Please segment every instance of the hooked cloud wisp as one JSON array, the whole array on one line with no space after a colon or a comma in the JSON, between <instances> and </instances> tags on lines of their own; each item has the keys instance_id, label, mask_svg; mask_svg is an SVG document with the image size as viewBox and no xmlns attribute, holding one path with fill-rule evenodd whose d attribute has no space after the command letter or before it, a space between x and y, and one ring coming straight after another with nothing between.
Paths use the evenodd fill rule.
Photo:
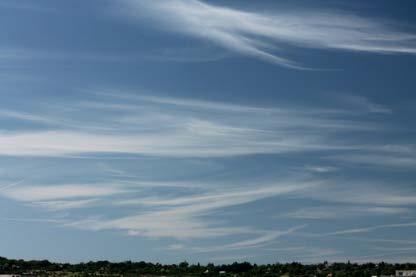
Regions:
<instances>
[{"instance_id":1,"label":"hooked cloud wisp","mask_svg":"<svg viewBox=\"0 0 416 277\"><path fill-rule=\"evenodd\" d=\"M330 49L344 51L356 51L381 54L396 53L416 54L416 35L393 27L383 21L346 14L326 11L284 12L274 11L267 13L263 12L251 11L217 5L195 0L168 0L158 1L136 0L123 0L116 5L120 15L135 20L151 20L152 24L169 31L179 33L207 41L231 51L283 66L296 69L305 69L308 68L288 57L286 49L301 48Z\"/></svg>"}]
</instances>

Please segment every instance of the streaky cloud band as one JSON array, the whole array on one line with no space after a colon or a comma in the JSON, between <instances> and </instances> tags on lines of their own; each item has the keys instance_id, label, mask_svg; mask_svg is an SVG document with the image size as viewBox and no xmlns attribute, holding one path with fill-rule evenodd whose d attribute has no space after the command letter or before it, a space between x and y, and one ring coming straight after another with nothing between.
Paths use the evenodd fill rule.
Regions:
<instances>
[{"instance_id":1,"label":"streaky cloud band","mask_svg":"<svg viewBox=\"0 0 416 277\"><path fill-rule=\"evenodd\" d=\"M382 54L416 54L416 35L392 27L381 20L369 19L353 15L344 14L334 11L306 11L294 13L289 11L264 13L253 11L245 11L234 8L216 5L197 0L167 0L157 1L135 0L124 0L111 7L116 10L120 16L135 20L151 20L152 24L169 31L183 34L210 42L231 51L289 68L303 70L309 68L287 57L285 49L294 47L318 49L330 49L342 51L364 52Z\"/></svg>"}]
</instances>

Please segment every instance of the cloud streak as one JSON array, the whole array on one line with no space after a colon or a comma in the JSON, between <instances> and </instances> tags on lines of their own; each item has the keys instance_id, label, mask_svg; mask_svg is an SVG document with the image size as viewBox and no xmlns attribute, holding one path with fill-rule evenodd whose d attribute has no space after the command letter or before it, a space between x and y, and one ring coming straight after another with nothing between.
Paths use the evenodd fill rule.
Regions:
<instances>
[{"instance_id":1,"label":"cloud streak","mask_svg":"<svg viewBox=\"0 0 416 277\"><path fill-rule=\"evenodd\" d=\"M116 8L122 16L135 20L144 20L152 19L152 23L164 29L208 41L232 51L286 67L297 69L307 69L300 64L286 57L285 49L294 47L365 52L381 54L397 53L416 54L416 35L398 30L379 20L368 19L357 16L344 14L337 12L292 12L288 11L280 12L262 13L254 11L246 11L235 8L209 4L205 2L196 0L172 0L156 1L134 0L124 0Z\"/></svg>"},{"instance_id":2,"label":"cloud streak","mask_svg":"<svg viewBox=\"0 0 416 277\"><path fill-rule=\"evenodd\" d=\"M253 248L261 249L285 236L295 235L305 220L335 219L335 213L353 217L368 215L394 215L413 214L410 206L416 203L414 193L400 188L393 190L379 184L350 179L346 181L333 176L345 170L336 157L358 154L400 155L404 152L411 156L413 147L407 145L379 144L373 138L385 132L387 127L371 119L392 116L392 111L365 98L351 97L330 109L319 106L309 107L282 104L266 107L155 95L113 90L83 90L84 98L78 102L71 102L51 104L36 111L4 110L3 117L19 123L37 123L27 128L27 124L16 124L15 128L0 133L0 154L6 160L52 160L61 165L56 173L48 169L30 169L31 185L25 185L28 181L13 183L25 176L12 176L21 163L1 165L9 174L3 176L5 185L0 188L0 195L28 206L41 208L43 212L68 214L57 225L94 231L111 230L138 237L179 242L185 251L204 253L222 251L225 244L204 246L205 242L214 239L227 239L227 249L236 252ZM288 210L285 206L280 214L294 223L261 227L234 221L226 216L228 211L239 216L238 210L261 201L272 201L273 197L285 204L306 201L318 201L322 208ZM234 167L227 167L228 161L249 160L259 154L276 158L276 165L264 164L264 170L251 165L244 165L248 172L244 173ZM182 173L178 177L166 176L162 160L169 162L169 170L178 163L186 166L186 174ZM211 175L206 172L206 162L218 163L220 171ZM73 184L64 182L54 183L56 175L77 178ZM204 170L194 175L192 161L200 163ZM351 134L367 134L363 140L349 139ZM356 204L356 209L335 209L341 205ZM302 158L292 164L286 156ZM347 163L354 166L355 162L351 158ZM250 170L255 171L254 177L250 175Z\"/></svg>"},{"instance_id":3,"label":"cloud streak","mask_svg":"<svg viewBox=\"0 0 416 277\"><path fill-rule=\"evenodd\" d=\"M115 186L110 184L91 185L85 184L78 184L50 185L46 186L42 185L33 185L29 186L23 185L18 185L21 183L16 183L11 186L7 186L0 188L0 196L49 210L64 210L84 208L97 204L101 198L118 195L124 193L127 191L119 186Z\"/></svg>"},{"instance_id":4,"label":"cloud streak","mask_svg":"<svg viewBox=\"0 0 416 277\"><path fill-rule=\"evenodd\" d=\"M375 216L379 215L380 216L393 215L410 213L412 211L408 208L396 207L391 207L369 206L370 207L362 206L355 207L345 206L322 206L320 207L311 207L299 209L288 213L283 215L283 217L286 217L298 219L320 220L325 219L337 219L349 217L355 217L366 216L370 215Z\"/></svg>"},{"instance_id":5,"label":"cloud streak","mask_svg":"<svg viewBox=\"0 0 416 277\"><path fill-rule=\"evenodd\" d=\"M177 157L225 157L258 154L277 154L282 153L339 150L362 150L366 145L346 143L337 138L340 133L379 130L380 126L372 122L367 122L357 117L353 109L340 111L321 109L312 109L297 107L266 108L243 105L187 99L116 93L104 93L98 95L100 101L88 101L73 105L71 110L76 110L77 114L61 112L52 117L19 111L6 111L3 116L12 117L16 120L36 122L45 126L34 130L19 129L0 133L0 155L15 156L74 156L96 154L122 154Z\"/></svg>"},{"instance_id":6,"label":"cloud streak","mask_svg":"<svg viewBox=\"0 0 416 277\"><path fill-rule=\"evenodd\" d=\"M178 239L201 238L228 236L238 234L261 234L262 237L242 243L237 243L235 247L254 245L263 241L275 238L285 233L269 233L269 231L261 231L245 227L219 227L220 221L203 218L209 215L213 215L216 211L230 207L249 203L263 199L292 193L302 190L306 188L320 186L315 183L301 182L300 180L297 182L279 183L271 185L251 185L251 188L244 185L235 186L233 189L221 189L216 185L208 184L204 187L211 192L207 194L198 193L183 197L173 196L169 198L157 199L144 197L128 200L117 201L116 205L138 206L143 211L139 214L116 219L94 219L68 223L68 226L76 227L84 229L101 230L112 229L125 231L130 235L134 236L155 237L172 237Z\"/></svg>"},{"instance_id":7,"label":"cloud streak","mask_svg":"<svg viewBox=\"0 0 416 277\"><path fill-rule=\"evenodd\" d=\"M416 227L416 223L415 222L411 222L409 223L387 224L382 225L378 225L369 227L357 228L342 230L325 234L323 235L325 236L344 235L354 234L361 233L366 233L380 229L389 228L397 228L412 227Z\"/></svg>"}]
</instances>

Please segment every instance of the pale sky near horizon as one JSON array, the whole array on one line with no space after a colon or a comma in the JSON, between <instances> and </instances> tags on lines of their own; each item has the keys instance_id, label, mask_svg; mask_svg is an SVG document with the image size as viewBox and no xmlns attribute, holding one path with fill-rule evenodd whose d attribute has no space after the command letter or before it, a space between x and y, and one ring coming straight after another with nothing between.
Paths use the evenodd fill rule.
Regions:
<instances>
[{"instance_id":1,"label":"pale sky near horizon","mask_svg":"<svg viewBox=\"0 0 416 277\"><path fill-rule=\"evenodd\" d=\"M247 261L261 263L301 261L305 263L350 260L355 262L378 261L403 262L416 260L416 95L416 3L412 1L252 1L232 0L210 1L186 0L71 0L0 0L0 154L0 257L76 262L92 260L143 260L151 262L176 263L185 260L192 263Z\"/></svg>"}]
</instances>

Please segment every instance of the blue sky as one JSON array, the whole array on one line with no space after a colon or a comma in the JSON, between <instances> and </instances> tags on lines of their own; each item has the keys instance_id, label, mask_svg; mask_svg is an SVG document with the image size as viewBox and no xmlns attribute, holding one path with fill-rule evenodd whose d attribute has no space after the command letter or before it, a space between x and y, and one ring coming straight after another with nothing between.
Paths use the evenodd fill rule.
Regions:
<instances>
[{"instance_id":1,"label":"blue sky","mask_svg":"<svg viewBox=\"0 0 416 277\"><path fill-rule=\"evenodd\" d=\"M415 110L416 22L414 1L313 1L208 1L186 0L55 1L49 0L29 1L1 0L0 8L0 158L0 256L73 262L104 259L119 261L131 259L168 263L184 261L225 263L245 260L258 263L301 261L307 263L325 261L413 261L416 257L416 155Z\"/></svg>"}]
</instances>

